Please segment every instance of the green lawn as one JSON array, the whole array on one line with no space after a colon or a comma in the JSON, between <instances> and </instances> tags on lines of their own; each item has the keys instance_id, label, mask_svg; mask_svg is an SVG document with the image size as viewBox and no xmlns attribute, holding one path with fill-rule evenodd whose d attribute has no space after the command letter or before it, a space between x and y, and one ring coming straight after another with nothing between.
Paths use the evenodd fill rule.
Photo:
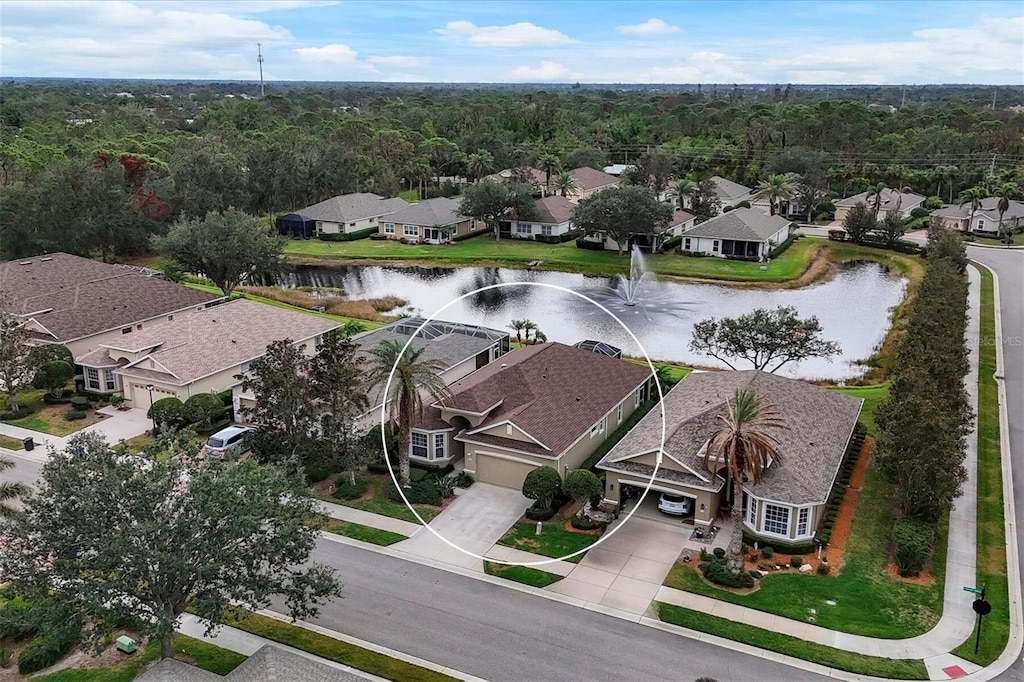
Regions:
<instances>
[{"instance_id":1,"label":"green lawn","mask_svg":"<svg viewBox=\"0 0 1024 682\"><path fill-rule=\"evenodd\" d=\"M130 656L126 656L122 662L114 666L105 668L74 668L62 670L42 677L33 678L38 682L131 682L147 664L158 659L160 649L158 640L151 640L144 648ZM176 653L192 659L196 666L219 675L225 675L242 663L247 658L242 655L194 638L176 634L174 638L174 648Z\"/></svg>"},{"instance_id":2,"label":"green lawn","mask_svg":"<svg viewBox=\"0 0 1024 682\"><path fill-rule=\"evenodd\" d=\"M404 200L410 203L416 203L420 201L419 197L419 193L417 187L412 189L406 190L399 192L398 196Z\"/></svg>"},{"instance_id":3,"label":"green lawn","mask_svg":"<svg viewBox=\"0 0 1024 682\"><path fill-rule=\"evenodd\" d=\"M274 641L306 651L327 659L391 680L401 681L430 682L455 681L450 676L397 659L294 625L256 614L248 614L239 619L231 619L231 625Z\"/></svg>"},{"instance_id":4,"label":"green lawn","mask_svg":"<svg viewBox=\"0 0 1024 682\"><path fill-rule=\"evenodd\" d=\"M366 500L359 500L349 501L330 498L328 501L338 504L414 523L420 522L405 503L391 501L386 495L386 486L388 479L382 476L377 478L371 478L370 485L373 491L373 496ZM440 513L440 508L424 505L414 505L421 518L428 523Z\"/></svg>"},{"instance_id":5,"label":"green lawn","mask_svg":"<svg viewBox=\"0 0 1024 682\"><path fill-rule=\"evenodd\" d=\"M571 553L587 549L597 541L600 536L566 530L563 523L568 519L559 513L551 520L543 523L541 536L536 535L536 522L530 521L516 522L497 544L514 548L552 558L561 558ZM578 564L587 553L583 553L563 560Z\"/></svg>"},{"instance_id":6,"label":"green lawn","mask_svg":"<svg viewBox=\"0 0 1024 682\"><path fill-rule=\"evenodd\" d=\"M26 389L18 392L18 401L19 407L29 407L33 409L33 413L23 418L4 421L10 425L56 436L67 436L80 430L87 425L84 420L74 421L69 421L64 418L64 414L74 408L69 404L49 405L43 401L43 397L47 391L43 389ZM0 410L8 410L9 404L5 393L0 400Z\"/></svg>"},{"instance_id":7,"label":"green lawn","mask_svg":"<svg viewBox=\"0 0 1024 682\"><path fill-rule=\"evenodd\" d=\"M487 574L535 587L545 587L561 580L562 576L527 566L510 566L484 561L484 569Z\"/></svg>"},{"instance_id":8,"label":"green lawn","mask_svg":"<svg viewBox=\"0 0 1024 682\"><path fill-rule=\"evenodd\" d=\"M405 535L360 524L334 519L330 519L321 530L382 546L388 546L407 539Z\"/></svg>"},{"instance_id":9,"label":"green lawn","mask_svg":"<svg viewBox=\"0 0 1024 682\"><path fill-rule=\"evenodd\" d=\"M486 235L443 246L406 244L393 240L360 240L348 242L328 242L317 240L292 240L285 245L286 255L333 259L352 259L429 261L452 266L488 266L521 267L534 260L543 260L542 268L599 275L612 275L629 271L629 256L607 251L580 249L571 241L556 245L524 240L503 240L498 243ZM654 254L647 257L647 269L658 274L723 280L761 282L781 282L798 278L806 269L812 252L822 245L822 240L800 239L763 271L758 263L709 257L698 258L669 254Z\"/></svg>"},{"instance_id":10,"label":"green lawn","mask_svg":"<svg viewBox=\"0 0 1024 682\"><path fill-rule=\"evenodd\" d=\"M847 387L833 387L832 390L864 400L860 415L860 420L867 428L870 435L877 436L874 418L874 414L877 407L888 395L889 383L885 383L867 386Z\"/></svg>"},{"instance_id":11,"label":"green lawn","mask_svg":"<svg viewBox=\"0 0 1024 682\"><path fill-rule=\"evenodd\" d=\"M973 234L973 241L978 244L985 245L1003 245L1002 239L995 237L989 237L976 234ZM1024 245L1024 232L1020 232L1013 235L1012 243L1017 246Z\"/></svg>"},{"instance_id":12,"label":"green lawn","mask_svg":"<svg viewBox=\"0 0 1024 682\"><path fill-rule=\"evenodd\" d=\"M980 344L979 371L978 440L978 494L977 515L978 549L977 586L986 585L986 598L992 605L992 612L985 617L979 651L975 656L973 636L955 650L955 654L983 666L992 663L1004 649L1008 641L1009 625L1008 586L1001 461L998 387L993 377L996 367L996 351L993 343ZM983 341L997 339L995 332L993 279L989 269L979 267L982 274L980 336Z\"/></svg>"},{"instance_id":13,"label":"green lawn","mask_svg":"<svg viewBox=\"0 0 1024 682\"><path fill-rule=\"evenodd\" d=\"M725 638L860 675L909 680L927 680L928 674L923 661L915 659L891 659L862 655L810 642L794 637L677 606L657 603L659 617L662 621Z\"/></svg>"},{"instance_id":14,"label":"green lawn","mask_svg":"<svg viewBox=\"0 0 1024 682\"><path fill-rule=\"evenodd\" d=\"M19 450L23 448L23 440L11 438L4 436L0 436L0 448L4 448L12 450Z\"/></svg>"}]
</instances>

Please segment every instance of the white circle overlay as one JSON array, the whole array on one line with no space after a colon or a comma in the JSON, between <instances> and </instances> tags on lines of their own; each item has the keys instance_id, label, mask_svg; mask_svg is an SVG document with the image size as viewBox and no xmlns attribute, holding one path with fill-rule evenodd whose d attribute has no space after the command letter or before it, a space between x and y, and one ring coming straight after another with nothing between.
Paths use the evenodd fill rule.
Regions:
<instances>
[{"instance_id":1,"label":"white circle overlay","mask_svg":"<svg viewBox=\"0 0 1024 682\"><path fill-rule=\"evenodd\" d=\"M392 466L388 451L385 427L388 422L387 406L390 400L385 400L381 406L381 421L380 428L386 464L396 489L406 505L421 524L441 541L464 554L483 561L508 566L536 567L556 563L582 554L599 545L625 525L644 501L652 486L662 463L666 434L666 419L664 407L664 396L660 382L655 379L654 384L657 388L661 410L661 440L656 456L655 468L641 496L634 506L618 525L602 535L591 545L561 557L529 562L519 562L499 559L479 555L460 546L442 535L420 516L415 507L409 502ZM656 378L657 370L640 341L623 321L600 303L579 292L557 285L547 283L523 281L499 283L478 288L461 295L446 304L424 320L404 345L392 368L384 388L384 397L390 396L390 388L398 363L424 328L451 306L471 296L488 291L508 287L525 286L552 289L578 297L597 307L617 322L636 343L652 373Z\"/></svg>"}]
</instances>

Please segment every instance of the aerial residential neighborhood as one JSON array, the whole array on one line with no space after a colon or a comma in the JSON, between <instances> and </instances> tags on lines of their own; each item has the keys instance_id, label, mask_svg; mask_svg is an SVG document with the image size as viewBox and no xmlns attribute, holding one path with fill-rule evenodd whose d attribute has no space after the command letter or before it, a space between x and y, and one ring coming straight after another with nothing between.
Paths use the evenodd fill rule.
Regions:
<instances>
[{"instance_id":1,"label":"aerial residential neighborhood","mask_svg":"<svg viewBox=\"0 0 1024 682\"><path fill-rule=\"evenodd\" d=\"M1024 13L1017 2L689 3L607 0L464 4L417 0L382 3L60 3L43 0L0 8L0 681L480 681L1024 680L1024 499L1024 309Z\"/></svg>"}]
</instances>

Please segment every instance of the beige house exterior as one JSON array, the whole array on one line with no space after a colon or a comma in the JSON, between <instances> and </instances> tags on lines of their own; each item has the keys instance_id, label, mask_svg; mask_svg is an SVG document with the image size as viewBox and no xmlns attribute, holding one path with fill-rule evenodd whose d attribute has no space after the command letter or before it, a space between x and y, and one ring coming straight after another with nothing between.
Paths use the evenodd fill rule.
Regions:
<instances>
[{"instance_id":1,"label":"beige house exterior","mask_svg":"<svg viewBox=\"0 0 1024 682\"><path fill-rule=\"evenodd\" d=\"M310 355L314 353L322 335L338 328L338 323L313 316L240 299L211 307L146 330L101 345L94 351L75 359L84 369L87 390L99 393L121 393L131 406L149 409L151 392L153 401L173 395L184 401L196 394L222 392L241 384L239 377L247 372L252 361L262 356L273 341L289 339Z\"/></svg>"},{"instance_id":2,"label":"beige house exterior","mask_svg":"<svg viewBox=\"0 0 1024 682\"><path fill-rule=\"evenodd\" d=\"M654 500L661 492L691 498L690 513L683 521L707 527L732 503L733 487L727 480L724 460L711 460L711 472L702 465L710 437L722 424L718 417L727 413L726 401L738 390L750 389L775 406L788 428L772 434L779 442L779 460L770 463L759 483L745 482L742 504L745 531L766 541L795 544L811 541L823 517L836 479L851 442L863 400L798 381L758 371L693 372L666 393L663 404L666 430L663 448L661 412L657 408L648 413L596 466L605 473L605 501L628 506L649 483Z\"/></svg>"},{"instance_id":3,"label":"beige house exterior","mask_svg":"<svg viewBox=\"0 0 1024 682\"><path fill-rule=\"evenodd\" d=\"M279 231L290 223L293 218L301 218L312 222L315 236L345 234L378 228L378 222L382 217L408 207L409 203L399 197L385 198L377 194L364 192L336 196L294 212L279 219Z\"/></svg>"},{"instance_id":4,"label":"beige house exterior","mask_svg":"<svg viewBox=\"0 0 1024 682\"><path fill-rule=\"evenodd\" d=\"M463 467L479 481L520 489L526 475L534 468L545 465L555 468L562 476L581 465L630 414L649 397L654 377L645 367L559 343L546 343L517 349L449 386L452 396L445 404L435 403L413 428L410 445L411 458L463 462Z\"/></svg>"},{"instance_id":5,"label":"beige house exterior","mask_svg":"<svg viewBox=\"0 0 1024 682\"><path fill-rule=\"evenodd\" d=\"M931 212L931 220L941 219L946 229L954 229L964 232L978 232L994 234L999 233L1000 223L1000 215L998 211L999 197L988 197L981 200L979 208L972 213L971 204L967 203L963 205L949 204ZM1009 199L1007 209L1001 217L1003 225L1017 233L1024 224L1024 203Z\"/></svg>"},{"instance_id":6,"label":"beige house exterior","mask_svg":"<svg viewBox=\"0 0 1024 682\"><path fill-rule=\"evenodd\" d=\"M895 212L902 216L909 214L913 209L923 206L927 197L911 192L901 193L887 187L880 191L882 199L877 216L877 220L882 221L891 212ZM875 201L873 192L863 192L835 202L836 210L834 218L838 222L844 220L850 211L859 203L865 204L868 209L872 209Z\"/></svg>"},{"instance_id":7,"label":"beige house exterior","mask_svg":"<svg viewBox=\"0 0 1024 682\"><path fill-rule=\"evenodd\" d=\"M463 215L459 212L460 202L451 198L440 197L422 201L382 218L379 224L378 232L385 235L389 238L416 243L437 244L450 243L454 237L468 234L475 231L486 229L486 223Z\"/></svg>"},{"instance_id":8,"label":"beige house exterior","mask_svg":"<svg viewBox=\"0 0 1024 682\"><path fill-rule=\"evenodd\" d=\"M568 197L574 204L602 190L620 186L620 178L589 167L581 167L568 171L578 189Z\"/></svg>"}]
</instances>

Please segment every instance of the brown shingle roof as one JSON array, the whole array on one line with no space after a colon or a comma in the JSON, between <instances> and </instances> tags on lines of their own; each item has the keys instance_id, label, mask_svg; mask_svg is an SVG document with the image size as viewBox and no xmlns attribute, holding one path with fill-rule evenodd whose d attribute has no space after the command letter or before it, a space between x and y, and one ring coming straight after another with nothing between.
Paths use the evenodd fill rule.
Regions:
<instances>
[{"instance_id":1,"label":"brown shingle roof","mask_svg":"<svg viewBox=\"0 0 1024 682\"><path fill-rule=\"evenodd\" d=\"M576 206L568 198L556 195L552 195L536 201L535 208L538 214L538 223L556 225L570 221L574 213Z\"/></svg>"},{"instance_id":2,"label":"brown shingle roof","mask_svg":"<svg viewBox=\"0 0 1024 682\"><path fill-rule=\"evenodd\" d=\"M144 273L138 269L103 263L64 253L46 255L0 263L0 290L3 294L5 309L17 315L36 314L31 317L52 333L56 340L66 342L209 303L222 297L182 286Z\"/></svg>"},{"instance_id":3,"label":"brown shingle roof","mask_svg":"<svg viewBox=\"0 0 1024 682\"><path fill-rule=\"evenodd\" d=\"M169 375L145 368L130 366L116 371L120 374L155 379L179 385L185 385L202 377L240 365L263 355L272 342L285 339L301 341L338 328L338 323L315 316L240 299L209 308L136 333L135 346L142 348L160 344L145 356L157 362Z\"/></svg>"},{"instance_id":4,"label":"brown shingle roof","mask_svg":"<svg viewBox=\"0 0 1024 682\"><path fill-rule=\"evenodd\" d=\"M570 174L578 187L582 191L586 191L619 184L619 178L589 167L582 167L571 170Z\"/></svg>"},{"instance_id":5,"label":"brown shingle roof","mask_svg":"<svg viewBox=\"0 0 1024 682\"><path fill-rule=\"evenodd\" d=\"M545 446L541 451L553 456L558 455L589 430L592 425L651 376L649 368L557 343L545 343L515 350L449 386L454 396L448 405L454 409L481 412L501 402L478 428L486 428L508 420ZM529 444L500 438L510 448L526 449ZM474 440L478 436L466 435L465 439Z\"/></svg>"}]
</instances>

